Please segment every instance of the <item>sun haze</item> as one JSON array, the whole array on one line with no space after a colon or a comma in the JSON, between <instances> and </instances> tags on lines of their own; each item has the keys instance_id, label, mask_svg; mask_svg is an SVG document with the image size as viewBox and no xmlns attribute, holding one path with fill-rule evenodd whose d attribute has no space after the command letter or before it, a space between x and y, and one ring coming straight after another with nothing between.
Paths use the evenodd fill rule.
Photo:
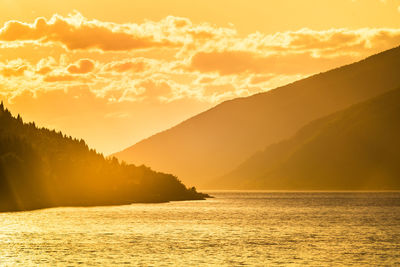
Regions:
<instances>
[{"instance_id":1,"label":"sun haze","mask_svg":"<svg viewBox=\"0 0 400 267\"><path fill-rule=\"evenodd\" d=\"M335 67L350 63L400 44L400 1L394 0L283 1L250 0L246 1L146 1L117 0L113 1L55 1L1 0L0 8L0 97L14 114L19 113L26 119L86 140L90 146L106 154L118 151L155 133L166 129L225 100L265 91Z\"/></svg>"}]
</instances>

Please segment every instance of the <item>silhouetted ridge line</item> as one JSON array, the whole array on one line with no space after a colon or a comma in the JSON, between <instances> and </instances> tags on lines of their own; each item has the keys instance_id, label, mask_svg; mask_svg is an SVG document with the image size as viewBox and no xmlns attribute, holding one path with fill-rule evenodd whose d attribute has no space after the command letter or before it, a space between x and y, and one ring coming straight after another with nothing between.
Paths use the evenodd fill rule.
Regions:
<instances>
[{"instance_id":1,"label":"silhouetted ridge line","mask_svg":"<svg viewBox=\"0 0 400 267\"><path fill-rule=\"evenodd\" d=\"M197 193L195 188L188 189L173 175L156 172L145 166L136 166L118 162L117 158L105 158L94 150L89 148L84 141L65 136L60 132L36 127L35 123L24 123L19 114L15 119L1 102L0 109L0 211L15 211L60 206L77 206L125 204L137 202L162 202L166 201L204 199L205 194Z\"/></svg>"},{"instance_id":2,"label":"silhouetted ridge line","mask_svg":"<svg viewBox=\"0 0 400 267\"><path fill-rule=\"evenodd\" d=\"M121 152L114 154L119 158L137 164L145 164L162 171L174 173L180 177L185 183L202 187L209 179L222 176L242 163L257 151L262 150L269 145L281 141L290 137L306 124L316 119L349 107L355 104L396 88L400 85L400 48L398 47L370 57L361 61L325 72L264 93L260 93L249 97L236 99L225 102L207 111L195 116L172 128L148 138Z\"/></svg>"}]
</instances>

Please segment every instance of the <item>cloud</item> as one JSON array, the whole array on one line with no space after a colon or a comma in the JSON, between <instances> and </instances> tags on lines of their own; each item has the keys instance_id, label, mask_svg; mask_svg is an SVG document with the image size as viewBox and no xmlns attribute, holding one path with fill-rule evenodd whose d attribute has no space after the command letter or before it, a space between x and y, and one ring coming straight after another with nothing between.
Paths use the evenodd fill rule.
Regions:
<instances>
[{"instance_id":1,"label":"cloud","mask_svg":"<svg viewBox=\"0 0 400 267\"><path fill-rule=\"evenodd\" d=\"M45 67L42 67L36 71L36 73L41 75L45 75L52 71L53 70L49 67L47 66L43 66Z\"/></svg>"},{"instance_id":2,"label":"cloud","mask_svg":"<svg viewBox=\"0 0 400 267\"><path fill-rule=\"evenodd\" d=\"M339 29L334 29L322 31L316 31L308 29L303 29L296 31L290 31L268 35L259 33L251 34L244 38L232 38L222 42L217 42L210 44L204 49L195 50L191 59L185 70L210 73L214 72L220 75L255 74L267 73L280 75L309 74L326 70L356 61L369 55L391 48L400 44L400 29L366 29L357 30Z\"/></svg>"},{"instance_id":3,"label":"cloud","mask_svg":"<svg viewBox=\"0 0 400 267\"><path fill-rule=\"evenodd\" d=\"M65 18L56 14L48 21L44 18L39 18L32 24L25 23L17 21L8 21L0 31L0 40L9 42L24 41L33 41L43 44L54 42L60 43L70 50L87 49L98 49L104 51L124 51L136 49L145 49L155 47L167 47L173 45L167 40L158 39L150 33L141 32L136 25L127 26L110 23L106 23L95 20L88 20L78 13Z\"/></svg>"},{"instance_id":4,"label":"cloud","mask_svg":"<svg viewBox=\"0 0 400 267\"><path fill-rule=\"evenodd\" d=\"M138 81L138 82L135 86L136 88L135 93L139 95L144 96L143 100L146 99L150 101L158 100L161 101L168 101L172 95L172 87L169 83L168 81L162 79L150 78L145 78L145 79ZM124 99L127 96L123 96Z\"/></svg>"},{"instance_id":5,"label":"cloud","mask_svg":"<svg viewBox=\"0 0 400 267\"><path fill-rule=\"evenodd\" d=\"M195 25L188 19L179 17L169 16L157 22L149 21L140 24L132 23L121 24L87 19L77 12L66 17L55 15L48 20L42 17L37 18L33 23L28 23L15 20L7 21L0 30L0 41L2 44L10 47L15 46L22 46L26 43L34 43L41 45L62 44L67 50L98 50L106 52L115 51L122 51L141 50L153 48L160 48L184 50L189 49L195 49L199 46L204 45L211 40L215 42L230 37L237 35L237 31L231 28L216 27L208 23L202 23Z\"/></svg>"},{"instance_id":6,"label":"cloud","mask_svg":"<svg viewBox=\"0 0 400 267\"><path fill-rule=\"evenodd\" d=\"M28 68L27 66L20 66L18 67L4 67L1 69L0 70L0 74L5 77L16 77L23 76L25 72Z\"/></svg>"},{"instance_id":7,"label":"cloud","mask_svg":"<svg viewBox=\"0 0 400 267\"><path fill-rule=\"evenodd\" d=\"M93 71L95 65L93 61L89 59L81 59L76 63L78 64L73 64L68 66L67 71L72 74L85 74Z\"/></svg>"},{"instance_id":8,"label":"cloud","mask_svg":"<svg viewBox=\"0 0 400 267\"><path fill-rule=\"evenodd\" d=\"M210 77L201 77L198 82L201 84L205 84L213 82L215 79L216 78Z\"/></svg>"},{"instance_id":9,"label":"cloud","mask_svg":"<svg viewBox=\"0 0 400 267\"><path fill-rule=\"evenodd\" d=\"M259 33L250 34L247 37L232 43L224 48L214 49L214 51L230 50L239 51L245 51L262 54L291 53L298 53L311 52L316 55L327 57L348 55L346 56L352 56L356 55L361 57L369 55L372 53L391 48L400 44L400 29L393 29L379 28L381 29L366 28L354 30L344 29L338 29L322 30L318 31L304 28L297 31L289 31L266 35ZM382 38L385 42L377 42L377 38Z\"/></svg>"},{"instance_id":10,"label":"cloud","mask_svg":"<svg viewBox=\"0 0 400 267\"><path fill-rule=\"evenodd\" d=\"M48 75L50 76L46 76L43 80L46 82L67 82L74 81L78 79L78 77L73 75Z\"/></svg>"},{"instance_id":11,"label":"cloud","mask_svg":"<svg viewBox=\"0 0 400 267\"><path fill-rule=\"evenodd\" d=\"M257 74L262 73L285 74L306 74L329 69L334 66L346 64L350 61L347 57L323 58L314 57L309 53L275 54L264 57L254 53L242 51L226 51L222 52L213 52L207 53L201 52L193 56L191 63L188 69L203 72L216 72L222 75L231 75L245 73L250 74L255 73ZM303 63L307 61L307 65Z\"/></svg>"},{"instance_id":12,"label":"cloud","mask_svg":"<svg viewBox=\"0 0 400 267\"><path fill-rule=\"evenodd\" d=\"M162 96L171 93L172 89L168 82L164 80L152 80L148 79L141 83L141 87L142 86L147 90L145 91L151 95L149 96Z\"/></svg>"},{"instance_id":13,"label":"cloud","mask_svg":"<svg viewBox=\"0 0 400 267\"><path fill-rule=\"evenodd\" d=\"M128 60L110 63L105 66L105 70L108 71L114 71L120 73L129 71L138 72L142 72L148 67L146 62L142 60L136 59L138 60Z\"/></svg>"},{"instance_id":14,"label":"cloud","mask_svg":"<svg viewBox=\"0 0 400 267\"><path fill-rule=\"evenodd\" d=\"M252 84L257 84L266 82L270 80L275 76L271 74L266 74L268 75L255 75L251 77L250 82Z\"/></svg>"},{"instance_id":15,"label":"cloud","mask_svg":"<svg viewBox=\"0 0 400 267\"><path fill-rule=\"evenodd\" d=\"M60 44L69 50L95 50L104 52L133 51L148 49L158 50L158 56L166 58L166 53L181 60L186 60L195 54L201 52L245 51L246 52L259 53L263 55L286 52L299 53L312 52L321 56L349 55L357 53L364 55L372 51L383 50L399 44L400 29L372 29L368 28L355 30L343 29L333 29L316 31L309 29L303 29L272 34L253 33L242 37L234 28L220 27L207 23L193 24L189 19L171 16L159 21L146 21L140 24L132 23L121 24L88 19L77 13L65 17L56 14L48 20L41 17L36 19L34 23L27 23L14 20L6 22L0 30L0 43L9 45L20 46L27 42L41 45ZM380 46L373 40L378 36L385 36L386 45ZM121 67L120 72L134 64L133 62Z\"/></svg>"},{"instance_id":16,"label":"cloud","mask_svg":"<svg viewBox=\"0 0 400 267\"><path fill-rule=\"evenodd\" d=\"M0 70L0 93L13 97L25 91L34 92L38 90L64 90L69 86L82 86L86 83L93 95L111 103L156 101L168 103L182 99L195 99L199 101L215 103L223 99L250 94L270 89L309 75L353 62L380 51L396 46L400 44L400 29L368 28L354 30L344 29L313 30L305 29L267 34L257 32L247 35L240 35L233 26L221 27L207 23L194 23L188 19L170 16L158 21L146 21L142 23L114 23L85 18L78 13L66 16L54 15L50 19L38 18L32 23L17 21L7 21L0 30L0 49L4 49Z\"/></svg>"},{"instance_id":17,"label":"cloud","mask_svg":"<svg viewBox=\"0 0 400 267\"><path fill-rule=\"evenodd\" d=\"M297 32L289 33L290 39L289 46L296 49L321 49L344 46L360 42L360 38L359 34L351 31L320 31L318 32L306 29Z\"/></svg>"}]
</instances>

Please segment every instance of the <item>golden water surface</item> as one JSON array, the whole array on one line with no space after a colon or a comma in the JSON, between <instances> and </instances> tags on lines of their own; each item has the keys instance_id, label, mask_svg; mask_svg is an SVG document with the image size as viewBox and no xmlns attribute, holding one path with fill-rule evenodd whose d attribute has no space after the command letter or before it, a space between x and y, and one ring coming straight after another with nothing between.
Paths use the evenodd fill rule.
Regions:
<instances>
[{"instance_id":1,"label":"golden water surface","mask_svg":"<svg viewBox=\"0 0 400 267\"><path fill-rule=\"evenodd\" d=\"M53 266L72 266L79 265L114 266L131 265L156 266L229 266L312 265L316 266L335 265L400 265L400 193L309 193L257 192L211 192L216 198L203 201L176 202L160 204L137 204L122 206L79 208L57 208L26 212L0 214L0 266L34 266L38 265Z\"/></svg>"}]
</instances>

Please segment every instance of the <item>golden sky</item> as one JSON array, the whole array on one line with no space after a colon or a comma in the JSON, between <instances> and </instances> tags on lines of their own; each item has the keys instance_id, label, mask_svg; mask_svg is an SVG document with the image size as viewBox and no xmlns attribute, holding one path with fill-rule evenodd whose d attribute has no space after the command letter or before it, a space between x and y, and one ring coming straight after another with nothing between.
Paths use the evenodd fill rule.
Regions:
<instances>
[{"instance_id":1,"label":"golden sky","mask_svg":"<svg viewBox=\"0 0 400 267\"><path fill-rule=\"evenodd\" d=\"M225 100L265 91L310 75L359 60L369 55L400 45L400 0L245 0L204 0L200 1L176 0L112 0L73 0L65 1L43 0L0 0L0 97L13 112L18 112L28 121L35 120L39 125L53 128L86 140L90 146L106 154L123 149L148 136L171 126Z\"/></svg>"}]
</instances>

